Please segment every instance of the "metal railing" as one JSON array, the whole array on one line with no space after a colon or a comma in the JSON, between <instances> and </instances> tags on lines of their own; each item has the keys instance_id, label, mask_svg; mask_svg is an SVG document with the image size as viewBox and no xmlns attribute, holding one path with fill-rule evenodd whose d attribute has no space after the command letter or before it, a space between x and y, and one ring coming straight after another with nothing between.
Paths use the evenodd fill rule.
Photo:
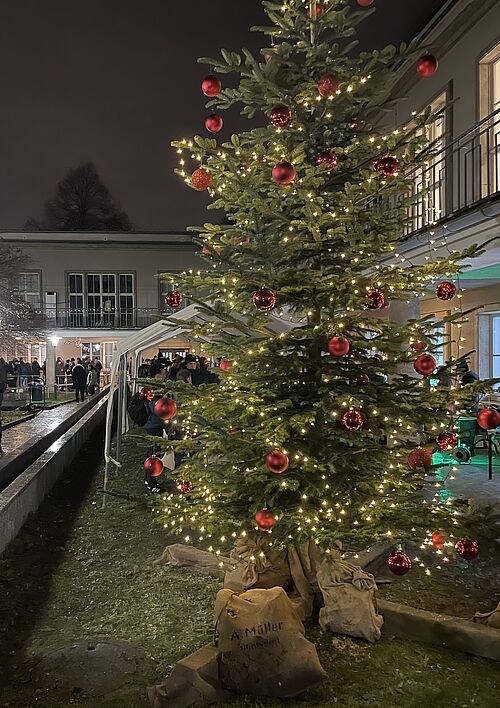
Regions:
<instances>
[{"instance_id":1,"label":"metal railing","mask_svg":"<svg viewBox=\"0 0 500 708\"><path fill-rule=\"evenodd\" d=\"M161 308L140 308L115 310L97 309L74 309L63 303L58 306L57 313L48 313L47 318L49 326L66 329L140 329L149 325L161 318L179 311L167 307ZM180 309L186 305L183 301Z\"/></svg>"},{"instance_id":2,"label":"metal railing","mask_svg":"<svg viewBox=\"0 0 500 708\"><path fill-rule=\"evenodd\" d=\"M425 167L418 168L405 176L413 182L408 195L413 202L408 214L409 220L407 231L408 235L442 220L456 214L500 193L500 109L498 109L456 139L442 146L437 155L433 156Z\"/></svg>"}]
</instances>

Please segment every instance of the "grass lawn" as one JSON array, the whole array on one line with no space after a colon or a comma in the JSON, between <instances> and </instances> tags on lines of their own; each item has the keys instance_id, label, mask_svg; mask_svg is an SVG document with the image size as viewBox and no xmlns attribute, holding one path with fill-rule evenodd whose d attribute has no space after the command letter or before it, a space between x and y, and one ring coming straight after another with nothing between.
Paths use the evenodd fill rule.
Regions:
<instances>
[{"instance_id":1,"label":"grass lawn","mask_svg":"<svg viewBox=\"0 0 500 708\"><path fill-rule=\"evenodd\" d=\"M36 695L28 682L31 656L43 647L64 645L76 639L106 635L130 641L144 648L155 666L143 684L159 681L176 661L212 639L212 606L220 582L182 570L152 565L170 539L162 528L155 524L142 483L141 465L145 455L132 442L125 445L125 467L113 473L112 490L126 494L128 499L108 496L106 511L101 511L102 441L99 434L90 441L39 510L0 559L0 683L2 708L68 708L77 704L97 708L142 708L149 705L142 685L107 700L58 702L52 695ZM312 621L307 634L315 644L330 679L304 699L284 701L244 698L233 704L238 708L245 706L327 706L385 708L459 708L463 707L496 708L500 705L500 664L425 645L390 639L373 645L322 633ZM429 609L450 609L467 617L476 609L490 609L497 603L489 585L485 585L487 557L471 571L463 566L429 578L415 569L409 577L385 590L383 595Z\"/></svg>"}]
</instances>

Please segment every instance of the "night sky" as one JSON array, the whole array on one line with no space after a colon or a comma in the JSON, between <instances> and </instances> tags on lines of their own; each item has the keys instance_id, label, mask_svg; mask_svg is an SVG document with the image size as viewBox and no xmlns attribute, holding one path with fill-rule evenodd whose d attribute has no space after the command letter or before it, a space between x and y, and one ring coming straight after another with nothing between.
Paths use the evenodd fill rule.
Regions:
<instances>
[{"instance_id":1,"label":"night sky","mask_svg":"<svg viewBox=\"0 0 500 708\"><path fill-rule=\"evenodd\" d=\"M169 140L204 132L203 121L207 112L199 84L206 70L196 62L198 56L216 56L220 47L235 49L245 46L256 51L264 44L249 28L262 20L260 0L0 0L0 230L20 229L30 216L39 216L43 202L51 196L60 177L69 168L89 160L95 162L102 177L138 229L178 230L206 220L204 197L187 188L173 172L176 157ZM377 13L360 27L364 49L407 40L422 28L445 0L377 0ZM227 114L225 136L249 123Z\"/></svg>"}]
</instances>

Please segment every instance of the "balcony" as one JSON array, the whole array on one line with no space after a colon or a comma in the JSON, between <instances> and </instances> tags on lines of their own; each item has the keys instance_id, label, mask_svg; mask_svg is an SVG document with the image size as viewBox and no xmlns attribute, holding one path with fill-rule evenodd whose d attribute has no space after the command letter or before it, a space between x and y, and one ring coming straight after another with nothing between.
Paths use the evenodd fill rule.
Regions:
<instances>
[{"instance_id":1,"label":"balcony","mask_svg":"<svg viewBox=\"0 0 500 708\"><path fill-rule=\"evenodd\" d=\"M81 310L71 309L64 303L57 306L57 312L47 310L45 315L49 327L59 329L115 330L134 329L141 329L157 321L178 311L166 307L161 310L157 308L140 308L115 310L95 309L85 309ZM189 303L183 302L181 309Z\"/></svg>"},{"instance_id":2,"label":"balcony","mask_svg":"<svg viewBox=\"0 0 500 708\"><path fill-rule=\"evenodd\" d=\"M406 176L413 181L410 196L416 200L410 210L407 234L410 235L458 215L476 206L500 196L500 109L498 109L469 130L451 142L445 143L436 155L430 159L426 167L417 169Z\"/></svg>"}]
</instances>

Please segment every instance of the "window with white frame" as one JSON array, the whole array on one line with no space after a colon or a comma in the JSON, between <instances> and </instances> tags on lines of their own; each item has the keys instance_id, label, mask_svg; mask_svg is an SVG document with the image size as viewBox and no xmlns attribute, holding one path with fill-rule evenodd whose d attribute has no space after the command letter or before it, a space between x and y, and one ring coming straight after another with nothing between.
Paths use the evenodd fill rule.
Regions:
<instances>
[{"instance_id":1,"label":"window with white frame","mask_svg":"<svg viewBox=\"0 0 500 708\"><path fill-rule=\"evenodd\" d=\"M36 310L41 310L41 274L38 272L21 272L18 276L16 291L20 296Z\"/></svg>"},{"instance_id":2,"label":"window with white frame","mask_svg":"<svg viewBox=\"0 0 500 708\"><path fill-rule=\"evenodd\" d=\"M480 101L480 120L488 119L481 133L481 177L482 197L486 197L500 191L500 111L500 95L500 41L481 58L479 66Z\"/></svg>"},{"instance_id":3,"label":"window with white frame","mask_svg":"<svg viewBox=\"0 0 500 708\"><path fill-rule=\"evenodd\" d=\"M134 326L135 303L134 274L130 273L69 273L68 278L68 294L69 316L71 326L102 327L130 327Z\"/></svg>"},{"instance_id":4,"label":"window with white frame","mask_svg":"<svg viewBox=\"0 0 500 708\"><path fill-rule=\"evenodd\" d=\"M433 113L438 113L442 111L437 119L426 128L426 136L429 142L433 144L433 149L438 151L437 155L431 157L425 166L418 168L413 178L413 195L417 198L412 208L410 231L418 230L429 224L433 224L445 215L446 159L443 150L446 128L446 113L445 108L447 101L447 92L443 91L431 102L430 107Z\"/></svg>"},{"instance_id":5,"label":"window with white frame","mask_svg":"<svg viewBox=\"0 0 500 708\"><path fill-rule=\"evenodd\" d=\"M112 364L113 355L114 347L114 342L104 342L103 345L102 357L102 361L104 369L110 369Z\"/></svg>"},{"instance_id":6,"label":"window with white frame","mask_svg":"<svg viewBox=\"0 0 500 708\"><path fill-rule=\"evenodd\" d=\"M500 314L496 314L491 317L491 335L490 340L491 344L490 348L491 354L491 363L490 376L493 378L500 378Z\"/></svg>"}]
</instances>

